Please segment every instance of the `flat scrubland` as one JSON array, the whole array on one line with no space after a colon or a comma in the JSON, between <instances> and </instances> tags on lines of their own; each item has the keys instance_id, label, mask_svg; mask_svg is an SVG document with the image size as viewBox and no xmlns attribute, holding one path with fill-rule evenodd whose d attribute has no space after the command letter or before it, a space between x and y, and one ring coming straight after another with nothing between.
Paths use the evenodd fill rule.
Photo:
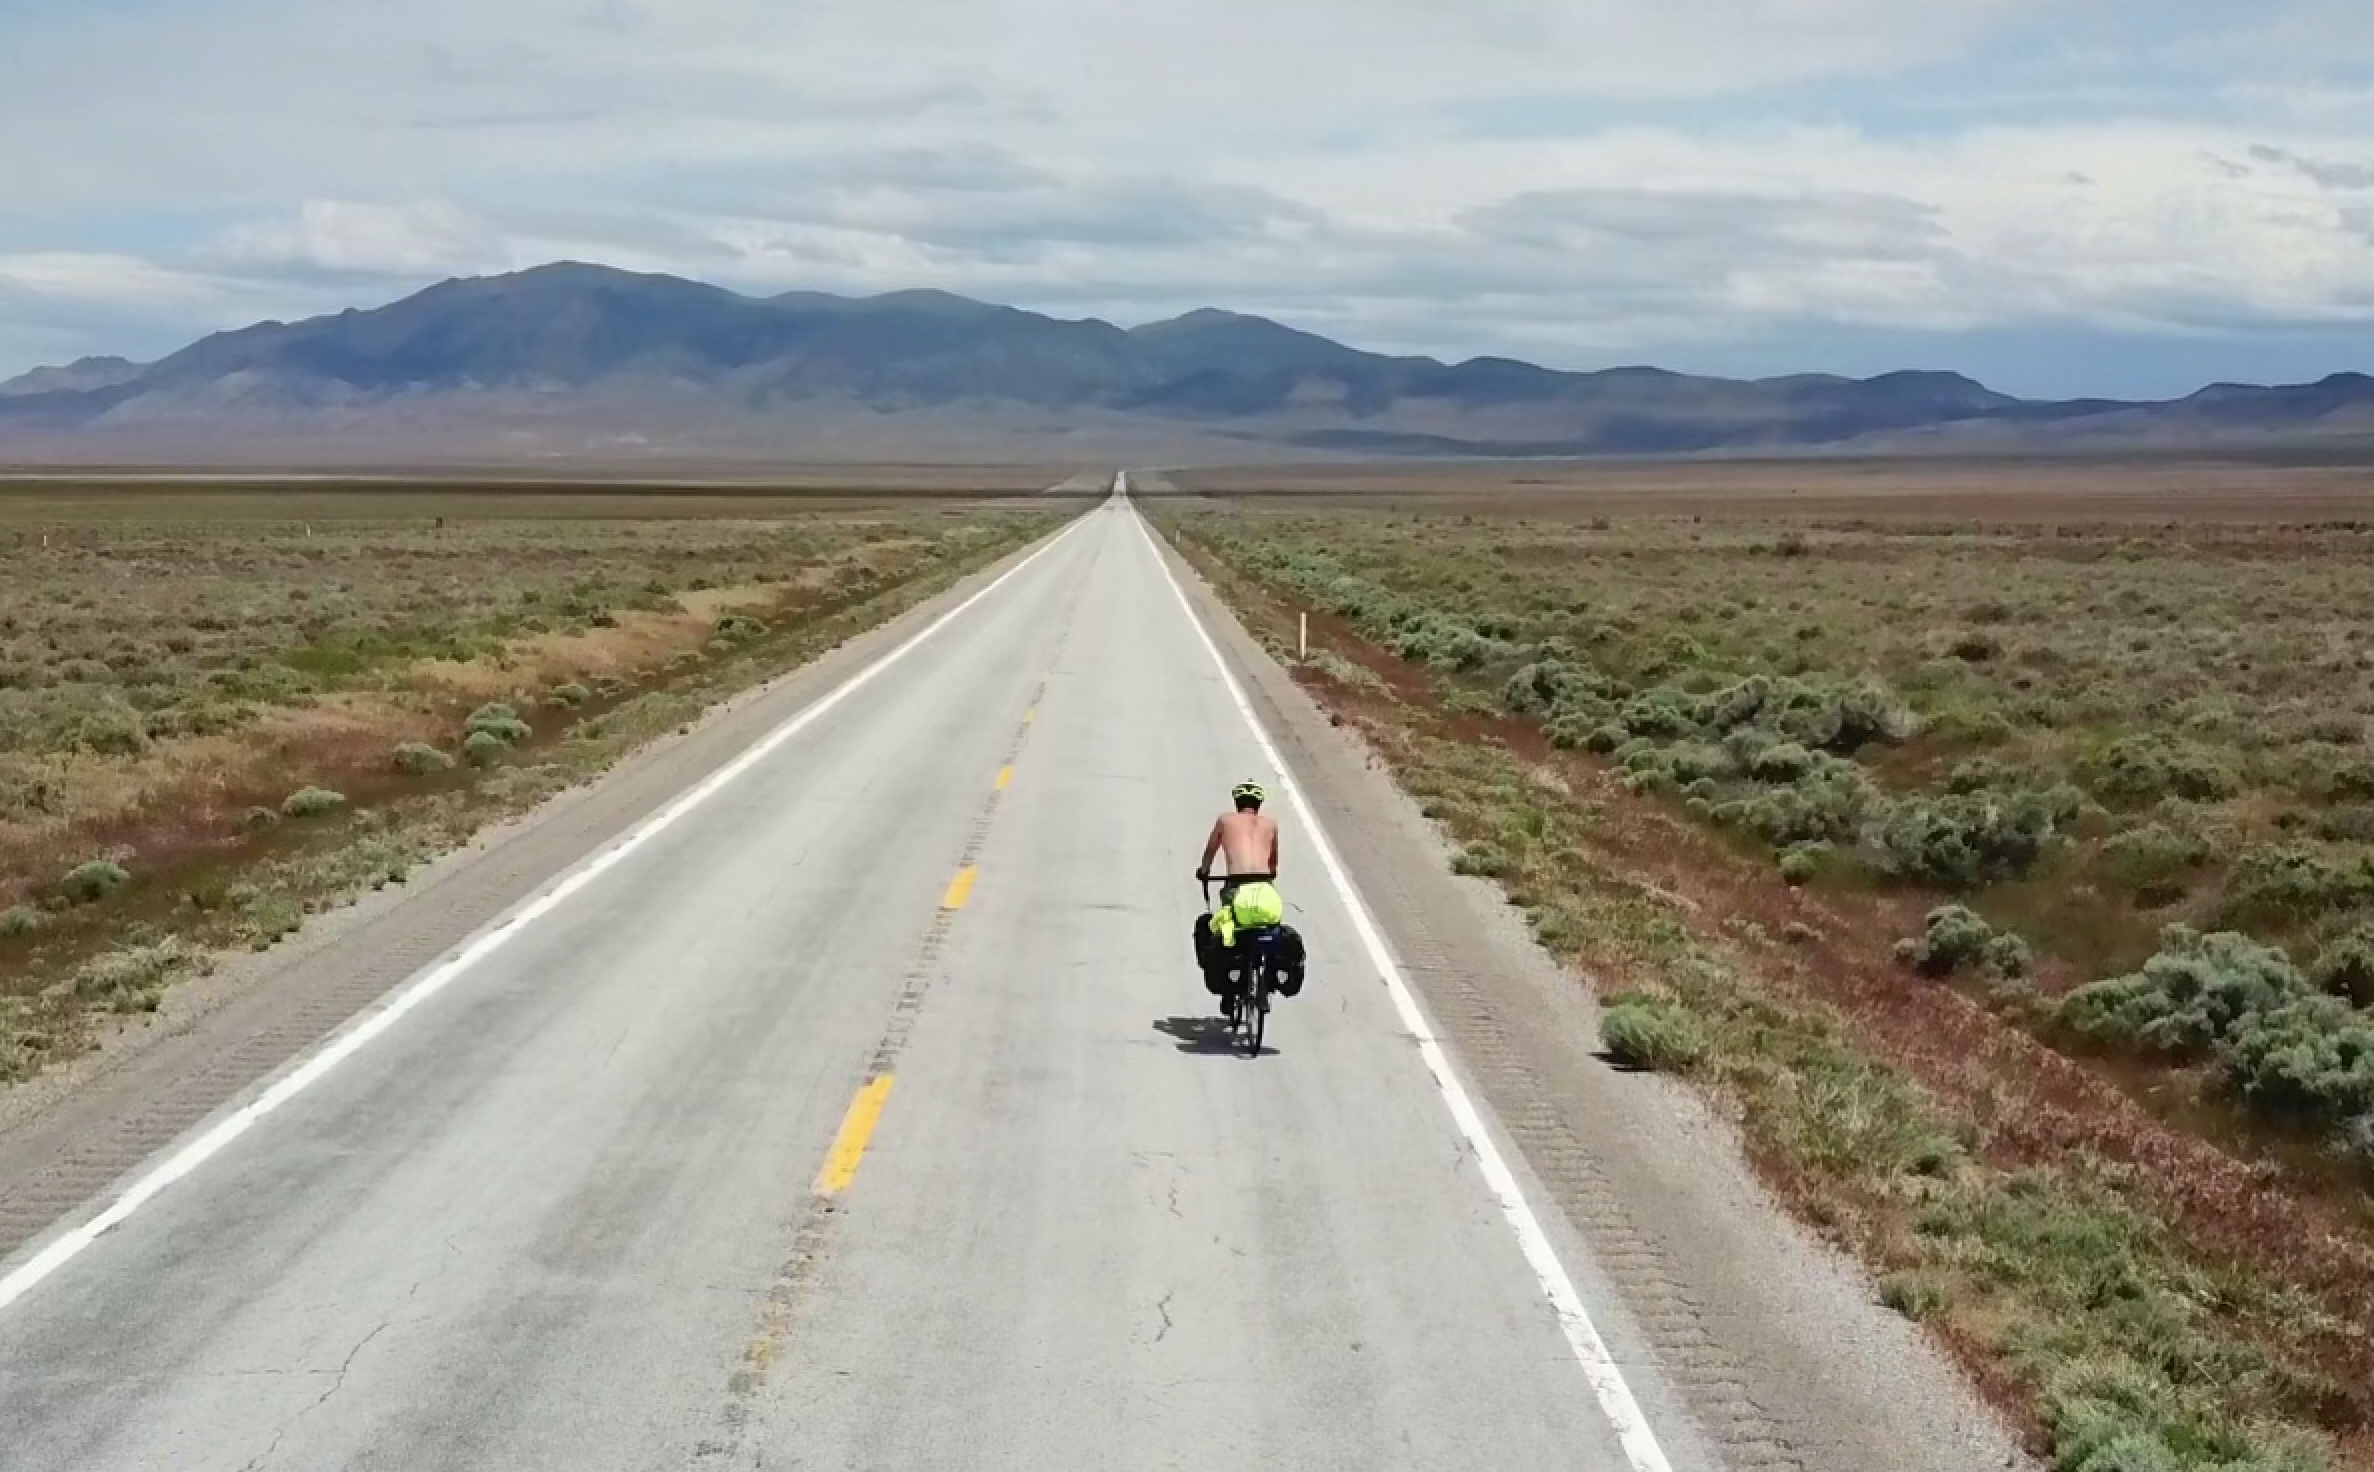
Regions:
<instances>
[{"instance_id":1,"label":"flat scrubland","mask_svg":"<svg viewBox=\"0 0 2374 1472\"><path fill-rule=\"evenodd\" d=\"M1049 530L1082 504L1075 498L990 492L888 493L862 480L773 491L550 485L324 485L18 482L0 489L0 1084L89 1045L108 1015L139 1017L226 947L269 948L321 909L391 884L493 820L525 810L727 696L801 663Z\"/></svg>"},{"instance_id":2,"label":"flat scrubland","mask_svg":"<svg viewBox=\"0 0 2374 1472\"><path fill-rule=\"evenodd\" d=\"M1297 676L1372 743L1457 843L1461 870L1499 882L1548 945L1594 982L1612 1062L1687 1075L1729 1107L1766 1178L1808 1220L1868 1262L1885 1302L1928 1325L2030 1429L2049 1464L2076 1472L2374 1467L2374 473L2344 466L2155 465L1709 465L1180 473L1153 514L1271 645L1292 661L1297 615L1310 614L1313 646Z\"/></svg>"}]
</instances>

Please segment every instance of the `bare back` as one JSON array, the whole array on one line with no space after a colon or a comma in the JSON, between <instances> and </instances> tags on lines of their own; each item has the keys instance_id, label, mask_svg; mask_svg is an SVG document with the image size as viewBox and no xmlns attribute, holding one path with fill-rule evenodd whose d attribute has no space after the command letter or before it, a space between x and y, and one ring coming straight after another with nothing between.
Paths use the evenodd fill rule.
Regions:
<instances>
[{"instance_id":1,"label":"bare back","mask_svg":"<svg viewBox=\"0 0 2374 1472\"><path fill-rule=\"evenodd\" d=\"M1207 845L1206 865L1215 851L1225 852L1228 872L1232 875L1275 875L1278 862L1278 827L1274 820L1259 812L1239 810L1222 814L1217 820Z\"/></svg>"}]
</instances>

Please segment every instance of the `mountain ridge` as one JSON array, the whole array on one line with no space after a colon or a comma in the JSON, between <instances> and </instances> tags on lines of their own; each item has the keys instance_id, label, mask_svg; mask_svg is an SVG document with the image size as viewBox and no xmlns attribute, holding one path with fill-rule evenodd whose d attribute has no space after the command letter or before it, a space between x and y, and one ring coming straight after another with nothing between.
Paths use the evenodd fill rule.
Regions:
<instances>
[{"instance_id":1,"label":"mountain ridge","mask_svg":"<svg viewBox=\"0 0 2374 1472\"><path fill-rule=\"evenodd\" d=\"M2305 385L2214 384L2170 401L2023 400L1946 369L1908 368L1863 378L1811 372L1750 380L1691 375L1640 363L1576 372L1489 354L1460 360L1376 353L1258 316L1211 306L1128 328L1095 317L1068 319L924 288L855 297L803 290L758 297L675 276L565 260L501 275L450 278L383 305L215 332L147 364L93 358L0 382L0 460L182 451L203 457L237 441L250 456L327 440L377 457L475 444L529 456L637 445L684 456L913 438L1001 445L1083 436L1199 445L1240 458L1260 450L1327 455L1626 455L2227 441L2374 433L2374 376L2345 372Z\"/></svg>"}]
</instances>

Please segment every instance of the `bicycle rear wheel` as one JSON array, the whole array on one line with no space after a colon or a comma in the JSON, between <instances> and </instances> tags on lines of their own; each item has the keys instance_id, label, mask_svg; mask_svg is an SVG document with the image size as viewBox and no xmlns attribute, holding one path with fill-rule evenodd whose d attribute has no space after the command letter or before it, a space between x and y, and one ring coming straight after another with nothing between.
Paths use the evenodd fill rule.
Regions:
<instances>
[{"instance_id":1,"label":"bicycle rear wheel","mask_svg":"<svg viewBox=\"0 0 2374 1472\"><path fill-rule=\"evenodd\" d=\"M1246 1014L1245 1034L1249 1045L1248 1056L1258 1058L1262 1050L1266 1029L1266 1021L1269 1011L1269 991L1267 966L1263 965L1256 968L1244 1003Z\"/></svg>"}]
</instances>

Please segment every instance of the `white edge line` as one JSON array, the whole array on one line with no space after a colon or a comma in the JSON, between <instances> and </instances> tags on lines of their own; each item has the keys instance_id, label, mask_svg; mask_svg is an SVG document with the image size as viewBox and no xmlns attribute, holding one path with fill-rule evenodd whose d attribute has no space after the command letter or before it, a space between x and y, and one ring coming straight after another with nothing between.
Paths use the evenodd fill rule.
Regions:
<instances>
[{"instance_id":1,"label":"white edge line","mask_svg":"<svg viewBox=\"0 0 2374 1472\"><path fill-rule=\"evenodd\" d=\"M1078 517L1028 556L896 647L785 721L656 813L580 863L523 906L498 920L447 959L391 993L378 1010L328 1041L296 1067L134 1183L100 1213L56 1238L0 1281L0 1312L5 1310L176 1181L194 1172L269 1114L296 1097L536 921L545 916L743 774L851 695L1054 549L1084 522Z\"/></svg>"},{"instance_id":2,"label":"white edge line","mask_svg":"<svg viewBox=\"0 0 2374 1472\"><path fill-rule=\"evenodd\" d=\"M1164 556L1141 514L1138 526L1173 592L1300 820L1366 951L1467 1143L1473 1148L1485 1183L1498 1202L1634 1472L1671 1472L1671 1466L1607 1344L1591 1320L1572 1281L1468 1093L1451 1068L1440 1041L1316 815Z\"/></svg>"}]
</instances>

